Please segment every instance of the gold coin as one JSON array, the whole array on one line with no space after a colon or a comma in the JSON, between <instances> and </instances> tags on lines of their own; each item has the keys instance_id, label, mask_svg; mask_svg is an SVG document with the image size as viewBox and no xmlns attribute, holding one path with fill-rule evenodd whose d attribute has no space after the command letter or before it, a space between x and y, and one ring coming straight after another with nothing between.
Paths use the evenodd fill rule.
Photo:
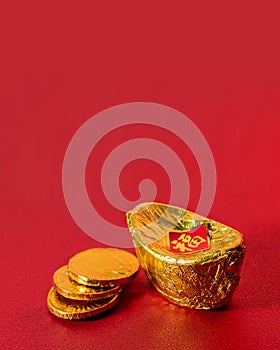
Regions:
<instances>
[{"instance_id":1,"label":"gold coin","mask_svg":"<svg viewBox=\"0 0 280 350\"><path fill-rule=\"evenodd\" d=\"M83 285L77 283L69 279L68 272L68 266L64 266L55 271L53 278L53 282L55 290L61 295L67 298L78 300L92 300L103 299L112 296L121 291L121 286L111 287L90 287Z\"/></svg>"},{"instance_id":2,"label":"gold coin","mask_svg":"<svg viewBox=\"0 0 280 350\"><path fill-rule=\"evenodd\" d=\"M110 309L115 306L119 299L119 292L114 296L102 300L82 301L68 299L62 296L54 290L53 286L48 293L47 301L47 305L50 312L56 316L60 318L67 319L82 319L94 316Z\"/></svg>"},{"instance_id":3,"label":"gold coin","mask_svg":"<svg viewBox=\"0 0 280 350\"><path fill-rule=\"evenodd\" d=\"M90 286L114 286L123 284L127 282L135 275L139 268L139 263L137 258L132 254L123 250L112 248L94 248L78 253L69 260L68 268L69 266L69 277L78 283Z\"/></svg>"}]
</instances>

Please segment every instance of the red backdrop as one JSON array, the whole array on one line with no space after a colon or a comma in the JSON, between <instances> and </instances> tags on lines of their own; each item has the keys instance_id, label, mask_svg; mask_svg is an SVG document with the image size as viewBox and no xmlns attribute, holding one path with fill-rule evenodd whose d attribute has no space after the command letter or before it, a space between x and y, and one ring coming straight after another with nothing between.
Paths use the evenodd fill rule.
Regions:
<instances>
[{"instance_id":1,"label":"red backdrop","mask_svg":"<svg viewBox=\"0 0 280 350\"><path fill-rule=\"evenodd\" d=\"M275 1L231 1L179 1L172 5L161 2L98 2L12 1L2 5L1 83L3 90L1 94L1 252L0 256L1 276L1 332L0 341L2 349L75 349L79 348L112 349L236 349L241 348L270 349L279 348L279 270L278 266L279 226L279 112L280 82L279 17ZM221 311L192 311L169 304L155 292L142 271L128 288L116 308L105 317L83 322L72 322L52 317L46 307L46 297L54 270L65 263L75 252L101 245L80 230L71 217L65 205L61 182L62 163L67 146L76 130L93 115L114 105L136 101L148 101L168 105L187 115L200 129L211 147L217 167L217 190L215 200L209 216L235 227L245 234L247 249L240 285L229 308Z\"/></svg>"}]
</instances>

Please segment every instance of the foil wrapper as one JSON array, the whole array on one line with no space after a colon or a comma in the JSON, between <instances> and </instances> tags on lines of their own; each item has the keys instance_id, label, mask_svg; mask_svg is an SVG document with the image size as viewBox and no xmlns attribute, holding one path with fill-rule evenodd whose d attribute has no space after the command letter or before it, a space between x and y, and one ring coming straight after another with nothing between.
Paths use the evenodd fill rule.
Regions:
<instances>
[{"instance_id":1,"label":"foil wrapper","mask_svg":"<svg viewBox=\"0 0 280 350\"><path fill-rule=\"evenodd\" d=\"M242 234L236 230L223 224L181 208L158 203L144 203L139 205L133 210L127 213L127 221L129 229L132 235L136 253L141 265L149 279L160 294L173 303L183 306L196 309L210 309L219 308L229 303L240 280L240 274L246 248ZM203 251L199 249L200 242L207 241L199 236L188 235L188 232L194 232L204 225L210 242ZM172 232L182 233L178 238L181 248L183 243L186 248L175 251L170 247L170 236Z\"/></svg>"}]
</instances>

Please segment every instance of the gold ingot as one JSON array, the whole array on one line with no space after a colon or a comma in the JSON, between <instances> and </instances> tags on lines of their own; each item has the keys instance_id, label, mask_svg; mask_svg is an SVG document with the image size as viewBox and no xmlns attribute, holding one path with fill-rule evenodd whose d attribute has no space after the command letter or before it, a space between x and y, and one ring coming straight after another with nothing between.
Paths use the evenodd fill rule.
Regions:
<instances>
[{"instance_id":1,"label":"gold ingot","mask_svg":"<svg viewBox=\"0 0 280 350\"><path fill-rule=\"evenodd\" d=\"M68 266L64 266L55 271L53 278L53 284L55 289L58 293L66 298L77 300L92 300L103 299L115 295L121 291L121 286L111 287L90 287L83 285L77 283L69 279L68 270Z\"/></svg>"},{"instance_id":2,"label":"gold ingot","mask_svg":"<svg viewBox=\"0 0 280 350\"><path fill-rule=\"evenodd\" d=\"M133 210L127 213L127 222L132 235L137 255L144 270L158 292L170 301L179 305L197 309L210 309L222 307L230 302L240 279L240 272L245 252L245 246L242 234L236 230L216 221L205 218L194 213L177 207L156 203L142 203ZM200 226L198 225L206 225L211 235L210 246L207 250L184 253L170 251L168 244L168 233L174 230L185 232Z\"/></svg>"},{"instance_id":3,"label":"gold ingot","mask_svg":"<svg viewBox=\"0 0 280 350\"><path fill-rule=\"evenodd\" d=\"M77 283L89 286L116 286L125 284L133 277L134 277L139 268L139 263L137 258L131 253L115 248L94 248L78 253L69 260L68 269L69 267L69 277Z\"/></svg>"},{"instance_id":4,"label":"gold ingot","mask_svg":"<svg viewBox=\"0 0 280 350\"><path fill-rule=\"evenodd\" d=\"M47 301L47 305L50 312L56 316L60 318L72 320L73 319L82 319L92 317L104 312L114 307L118 301L119 297L119 293L109 298L101 300L81 301L68 299L58 294L53 286L48 293Z\"/></svg>"}]
</instances>

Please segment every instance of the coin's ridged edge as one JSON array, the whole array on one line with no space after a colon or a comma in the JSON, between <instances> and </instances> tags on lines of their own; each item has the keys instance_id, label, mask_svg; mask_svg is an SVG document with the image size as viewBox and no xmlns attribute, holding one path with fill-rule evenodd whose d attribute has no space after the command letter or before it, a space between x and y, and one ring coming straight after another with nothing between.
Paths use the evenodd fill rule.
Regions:
<instances>
[{"instance_id":1,"label":"coin's ridged edge","mask_svg":"<svg viewBox=\"0 0 280 350\"><path fill-rule=\"evenodd\" d=\"M69 270L68 272L69 276L70 279L79 284L92 287L119 287L124 285L131 281L136 275L138 271L138 270L132 275L121 279L111 280L91 280L77 274L76 274Z\"/></svg>"},{"instance_id":2,"label":"coin's ridged edge","mask_svg":"<svg viewBox=\"0 0 280 350\"><path fill-rule=\"evenodd\" d=\"M54 315L59 318L71 320L74 319L78 320L79 319L83 319L92 317L107 311L115 306L119 300L120 296L120 293L117 293L108 303L97 309L96 309L89 311L78 313L71 313L55 308L50 302L51 297L50 299L52 293L56 292L53 286L51 288L48 294L47 301L48 310Z\"/></svg>"},{"instance_id":3,"label":"coin's ridged edge","mask_svg":"<svg viewBox=\"0 0 280 350\"><path fill-rule=\"evenodd\" d=\"M70 291L63 287L59 286L58 282L55 277L65 269L67 269L67 273L70 283L72 282L72 281L68 274L68 266L65 265L55 271L53 277L53 286L58 293L64 297L69 299L82 301L81 300L87 301L103 299L108 298L116 294L121 292L121 286L112 286L112 288L108 290L100 292L92 293L86 293L88 292L82 293L77 293ZM86 285L82 284L83 288Z\"/></svg>"},{"instance_id":4,"label":"coin's ridged edge","mask_svg":"<svg viewBox=\"0 0 280 350\"><path fill-rule=\"evenodd\" d=\"M122 290L121 286L115 286L110 290L105 292L101 292L97 294L86 294L84 293L76 294L65 290L54 283L53 286L57 293L64 297L68 299L80 301L89 301L100 300L108 298L113 296L122 291Z\"/></svg>"}]
</instances>

